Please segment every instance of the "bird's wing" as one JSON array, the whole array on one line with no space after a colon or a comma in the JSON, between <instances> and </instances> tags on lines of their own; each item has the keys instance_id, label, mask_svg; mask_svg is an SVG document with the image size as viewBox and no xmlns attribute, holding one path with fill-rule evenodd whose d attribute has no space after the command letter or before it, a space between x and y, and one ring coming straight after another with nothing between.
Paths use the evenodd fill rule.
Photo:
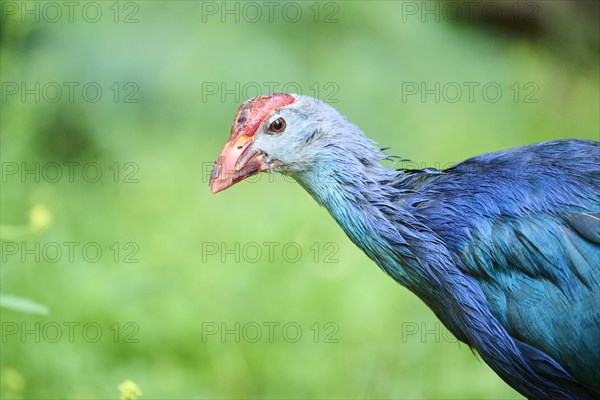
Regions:
<instances>
[{"instance_id":1,"label":"bird's wing","mask_svg":"<svg viewBox=\"0 0 600 400\"><path fill-rule=\"evenodd\" d=\"M541 144L473 158L429 179L420 179L414 191L424 191L413 199L416 214L431 227L460 261L458 266L464 274L476 280L486 297L491 311L514 339L520 350L540 373L551 379L553 375L562 376L561 366L579 381L600 394L600 305L600 158L600 146L597 142L561 141Z\"/></svg>"},{"instance_id":2,"label":"bird's wing","mask_svg":"<svg viewBox=\"0 0 600 400\"><path fill-rule=\"evenodd\" d=\"M465 272L475 278L479 283L488 300L492 312L514 338L549 355L580 381L600 392L600 375L598 367L600 363L600 214L582 212L565 214L562 219L545 215L533 215L525 219L496 221L489 232L472 231L472 240L465 244L460 256Z\"/></svg>"}]
</instances>

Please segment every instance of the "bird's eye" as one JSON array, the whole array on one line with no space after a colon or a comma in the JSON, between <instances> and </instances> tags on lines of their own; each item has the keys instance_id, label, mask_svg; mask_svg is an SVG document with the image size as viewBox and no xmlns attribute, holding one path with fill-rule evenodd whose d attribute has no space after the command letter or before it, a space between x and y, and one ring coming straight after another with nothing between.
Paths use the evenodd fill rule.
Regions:
<instances>
[{"instance_id":1,"label":"bird's eye","mask_svg":"<svg viewBox=\"0 0 600 400\"><path fill-rule=\"evenodd\" d=\"M271 123L269 128L272 132L277 133L284 131L286 127L286 123L284 119L283 118L279 118L277 119Z\"/></svg>"}]
</instances>

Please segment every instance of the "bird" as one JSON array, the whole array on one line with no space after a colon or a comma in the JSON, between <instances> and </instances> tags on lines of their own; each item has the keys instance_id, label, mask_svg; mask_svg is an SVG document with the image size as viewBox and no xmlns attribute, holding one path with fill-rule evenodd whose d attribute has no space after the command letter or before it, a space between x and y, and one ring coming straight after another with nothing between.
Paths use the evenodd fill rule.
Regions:
<instances>
[{"instance_id":1,"label":"bird","mask_svg":"<svg viewBox=\"0 0 600 400\"><path fill-rule=\"evenodd\" d=\"M414 293L429 307L456 338L470 346L505 382L529 399L600 399L600 142L576 139L553 140L475 156L443 170L395 168L389 161L395 159L329 104L306 95L275 93L249 99L238 108L228 140L214 164L209 183L212 192L217 193L259 172L276 172L292 177L322 206L326 208L352 242L393 279Z\"/></svg>"}]
</instances>

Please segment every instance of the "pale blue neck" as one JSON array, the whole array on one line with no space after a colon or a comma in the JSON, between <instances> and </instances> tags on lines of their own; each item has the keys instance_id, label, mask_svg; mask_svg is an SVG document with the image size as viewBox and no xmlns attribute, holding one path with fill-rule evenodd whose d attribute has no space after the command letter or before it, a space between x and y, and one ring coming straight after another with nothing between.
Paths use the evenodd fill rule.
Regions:
<instances>
[{"instance_id":1,"label":"pale blue neck","mask_svg":"<svg viewBox=\"0 0 600 400\"><path fill-rule=\"evenodd\" d=\"M321 205L325 206L351 240L369 256L387 274L421 298L457 336L464 337L460 331L456 322L444 308L444 303L440 301L438 293L441 289L439 278L416 254L423 254L423 248L439 248L435 241L435 236L408 211L400 205L399 197L411 195L403 185L405 176L400 172L385 168L380 165L365 167L360 163L346 163L344 170L324 167L317 173L303 173L293 176ZM328 165L345 165L342 163L328 163Z\"/></svg>"},{"instance_id":2,"label":"pale blue neck","mask_svg":"<svg viewBox=\"0 0 600 400\"><path fill-rule=\"evenodd\" d=\"M395 218L400 218L404 210L399 210L392 204L389 187L385 187L381 182L394 180L398 175L397 171L385 168L378 164L366 167L358 162L353 165L346 164L343 170L333 168L332 165L344 165L340 163L330 163L293 176L318 203L325 206L350 239L385 271L395 279L406 286L412 287L413 280L400 265L405 264L404 256L410 257L408 246L402 247L405 243L395 223ZM392 243L400 246L391 247Z\"/></svg>"}]
</instances>

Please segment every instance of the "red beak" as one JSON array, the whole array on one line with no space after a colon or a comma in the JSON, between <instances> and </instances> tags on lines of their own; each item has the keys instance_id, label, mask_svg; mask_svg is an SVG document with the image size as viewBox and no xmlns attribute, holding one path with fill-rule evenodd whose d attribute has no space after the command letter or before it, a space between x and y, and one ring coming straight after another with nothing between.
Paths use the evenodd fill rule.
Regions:
<instances>
[{"instance_id":1,"label":"red beak","mask_svg":"<svg viewBox=\"0 0 600 400\"><path fill-rule=\"evenodd\" d=\"M232 138L224 147L216 161L212 171L209 184L213 194L228 188L236 183L241 181L248 177L266 169L262 153L251 148L253 141L253 136L241 135L236 138Z\"/></svg>"}]
</instances>

